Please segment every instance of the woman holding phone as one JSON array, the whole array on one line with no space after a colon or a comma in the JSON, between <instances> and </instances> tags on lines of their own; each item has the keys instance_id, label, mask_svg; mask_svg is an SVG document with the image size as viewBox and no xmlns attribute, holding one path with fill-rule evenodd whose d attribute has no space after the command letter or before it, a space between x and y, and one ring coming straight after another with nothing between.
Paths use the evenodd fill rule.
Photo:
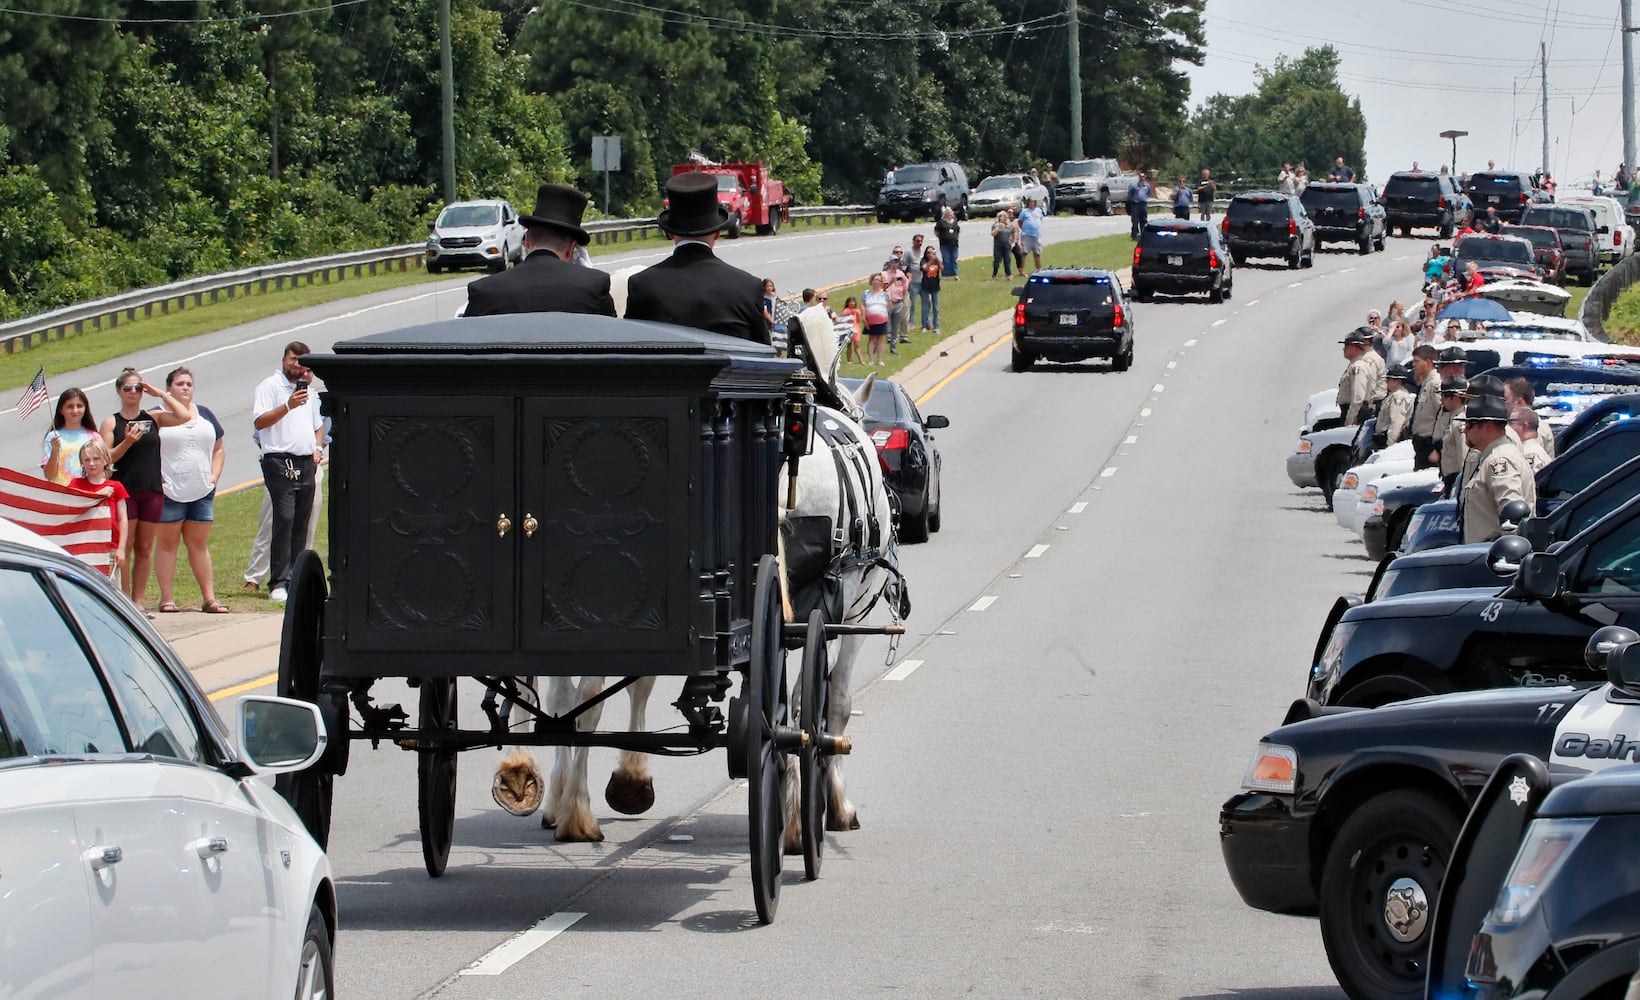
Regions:
<instances>
[{"instance_id":1,"label":"woman holding phone","mask_svg":"<svg viewBox=\"0 0 1640 1000\"><path fill-rule=\"evenodd\" d=\"M152 563L154 541L163 516L164 500L158 427L180 425L193 417L190 408L168 393L146 383L136 369L125 368L114 383L120 400L120 409L101 423L100 433L114 463L113 479L121 483L129 494L125 565L127 569L121 586L139 608L143 608L143 597ZM142 410L143 396L157 396L165 405L165 409Z\"/></svg>"}]
</instances>

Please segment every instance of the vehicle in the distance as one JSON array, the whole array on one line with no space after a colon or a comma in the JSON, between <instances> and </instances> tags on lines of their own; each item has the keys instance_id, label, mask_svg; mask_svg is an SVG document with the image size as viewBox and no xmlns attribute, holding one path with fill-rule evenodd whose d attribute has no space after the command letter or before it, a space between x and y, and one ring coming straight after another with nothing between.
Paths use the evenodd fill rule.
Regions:
<instances>
[{"instance_id":1,"label":"vehicle in the distance","mask_svg":"<svg viewBox=\"0 0 1640 1000\"><path fill-rule=\"evenodd\" d=\"M966 174L960 165L952 161L936 161L903 166L895 169L880 189L876 205L876 215L879 222L899 219L908 221L925 216L937 221L947 207L951 208L958 219L968 219L970 190Z\"/></svg>"},{"instance_id":2,"label":"vehicle in the distance","mask_svg":"<svg viewBox=\"0 0 1640 1000\"><path fill-rule=\"evenodd\" d=\"M1457 226L1471 221L1471 207L1469 197L1461 191L1452 175L1430 171L1405 171L1392 174L1385 184L1381 200L1385 211L1385 222L1389 229L1399 228L1403 236L1409 236L1413 228L1435 228L1439 239L1450 239Z\"/></svg>"},{"instance_id":3,"label":"vehicle in the distance","mask_svg":"<svg viewBox=\"0 0 1640 1000\"><path fill-rule=\"evenodd\" d=\"M1067 209L1082 214L1092 211L1100 215L1110 215L1113 206L1126 206L1128 188L1138 180L1136 172L1123 169L1114 156L1064 161L1059 165L1055 201L1056 209Z\"/></svg>"},{"instance_id":4,"label":"vehicle in the distance","mask_svg":"<svg viewBox=\"0 0 1640 1000\"><path fill-rule=\"evenodd\" d=\"M1316 182L1307 186L1300 199L1315 228L1315 242L1319 246L1329 242L1352 242L1362 254L1383 249L1387 233L1385 210L1376 200L1367 184Z\"/></svg>"},{"instance_id":5,"label":"vehicle in the distance","mask_svg":"<svg viewBox=\"0 0 1640 1000\"><path fill-rule=\"evenodd\" d=\"M941 487L942 458L931 431L949 427L949 418L938 414L922 415L902 385L891 380L877 380L866 406L862 424L875 446L885 484L897 499L900 513L899 540L910 543L927 541L931 532L940 531L943 495ZM842 379L843 384L856 390L864 380Z\"/></svg>"},{"instance_id":6,"label":"vehicle in the distance","mask_svg":"<svg viewBox=\"0 0 1640 1000\"><path fill-rule=\"evenodd\" d=\"M1560 237L1565 259L1565 273L1577 277L1586 285L1592 285L1597 276L1600 262L1597 227L1593 213L1585 207L1553 204L1532 204L1525 209L1518 222L1523 225L1554 228Z\"/></svg>"},{"instance_id":7,"label":"vehicle in the distance","mask_svg":"<svg viewBox=\"0 0 1640 1000\"><path fill-rule=\"evenodd\" d=\"M1478 269L1484 272L1503 270L1517 271L1541 280L1543 276L1538 266L1532 243L1524 238L1484 233L1473 233L1459 239L1455 245L1451 267L1456 276L1463 277L1470 262L1476 263Z\"/></svg>"},{"instance_id":8,"label":"vehicle in the distance","mask_svg":"<svg viewBox=\"0 0 1640 1000\"><path fill-rule=\"evenodd\" d=\"M1535 188L1529 174L1516 170L1480 171L1471 175L1465 190L1469 196L1476 216L1485 215L1487 208L1493 208L1504 222L1520 223L1523 210L1531 203Z\"/></svg>"},{"instance_id":9,"label":"vehicle in the distance","mask_svg":"<svg viewBox=\"0 0 1640 1000\"><path fill-rule=\"evenodd\" d=\"M523 259L525 230L514 207L505 200L480 200L452 203L445 206L430 224L424 265L429 273L472 267L483 267L497 272Z\"/></svg>"},{"instance_id":10,"label":"vehicle in the distance","mask_svg":"<svg viewBox=\"0 0 1640 1000\"><path fill-rule=\"evenodd\" d=\"M1119 280L1111 271L1089 268L1044 268L1032 273L1024 285L1014 289L1017 300L1014 312L1012 369L1017 372L1028 371L1037 361L1074 362L1097 358L1110 358L1114 371L1125 371L1133 364L1134 340L1132 311Z\"/></svg>"},{"instance_id":11,"label":"vehicle in the distance","mask_svg":"<svg viewBox=\"0 0 1640 1000\"><path fill-rule=\"evenodd\" d=\"M1205 292L1212 302L1221 302L1231 297L1233 290L1233 273L1230 256L1223 243L1220 231L1209 222L1166 219L1146 224L1134 249L1132 263L1131 291L1135 301L1146 302L1156 293L1182 293Z\"/></svg>"},{"instance_id":12,"label":"vehicle in the distance","mask_svg":"<svg viewBox=\"0 0 1640 1000\"><path fill-rule=\"evenodd\" d=\"M771 177L762 161L721 163L701 160L672 166L673 176L691 171L713 175L717 183L719 204L729 213L729 221L723 232L727 238L738 238L744 226L751 226L758 235L776 234L790 209L791 199L782 182Z\"/></svg>"},{"instance_id":13,"label":"vehicle in the distance","mask_svg":"<svg viewBox=\"0 0 1640 1000\"><path fill-rule=\"evenodd\" d=\"M969 198L969 212L978 217L993 215L1001 209L1007 209L1016 213L1023 208L1028 200L1034 199L1038 207L1045 208L1047 195L1046 187L1025 173L987 175L971 192Z\"/></svg>"},{"instance_id":14,"label":"vehicle in the distance","mask_svg":"<svg viewBox=\"0 0 1640 1000\"><path fill-rule=\"evenodd\" d=\"M1284 259L1291 269L1313 266L1316 247L1315 227L1298 198L1294 196L1271 191L1236 194L1228 204L1221 225L1222 232L1235 264L1239 266L1249 259L1274 257Z\"/></svg>"},{"instance_id":15,"label":"vehicle in the distance","mask_svg":"<svg viewBox=\"0 0 1640 1000\"><path fill-rule=\"evenodd\" d=\"M323 724L314 706L281 698L249 696L239 700L231 732L186 668L135 606L96 571L8 522L0 525L0 833L5 849L0 915L6 945L0 992L10 996L225 997L313 997L333 995L337 909L331 864L284 799L253 777L296 772L317 761L327 747Z\"/></svg>"},{"instance_id":16,"label":"vehicle in the distance","mask_svg":"<svg viewBox=\"0 0 1640 1000\"><path fill-rule=\"evenodd\" d=\"M1565 254L1558 231L1550 227L1530 225L1507 225L1500 228L1500 235L1523 237L1532 243L1534 256L1544 280L1559 285L1565 282L1567 266Z\"/></svg>"},{"instance_id":17,"label":"vehicle in the distance","mask_svg":"<svg viewBox=\"0 0 1640 1000\"><path fill-rule=\"evenodd\" d=\"M1626 220L1626 214L1621 203L1611 197L1587 195L1568 195L1563 197L1557 197L1557 204L1585 208L1594 215L1596 224L1596 238L1600 259L1607 264L1614 264L1633 253L1634 241Z\"/></svg>"}]
</instances>

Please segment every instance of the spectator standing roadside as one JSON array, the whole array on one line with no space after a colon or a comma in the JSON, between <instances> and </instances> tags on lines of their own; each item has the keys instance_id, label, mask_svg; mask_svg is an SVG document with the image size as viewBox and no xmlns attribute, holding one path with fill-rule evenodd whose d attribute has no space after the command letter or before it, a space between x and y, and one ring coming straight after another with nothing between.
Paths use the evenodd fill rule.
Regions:
<instances>
[{"instance_id":1,"label":"spectator standing roadside","mask_svg":"<svg viewBox=\"0 0 1640 1000\"><path fill-rule=\"evenodd\" d=\"M1306 165L1300 163L1295 171L1294 184L1294 190L1292 193L1301 198L1307 188L1309 181Z\"/></svg>"},{"instance_id":2,"label":"spectator standing roadside","mask_svg":"<svg viewBox=\"0 0 1640 1000\"><path fill-rule=\"evenodd\" d=\"M884 288L882 273L876 273L871 276L868 290L862 296L867 336L867 364L879 368L885 361L883 346L889 329L890 311L888 297Z\"/></svg>"},{"instance_id":3,"label":"spectator standing roadside","mask_svg":"<svg viewBox=\"0 0 1640 1000\"><path fill-rule=\"evenodd\" d=\"M132 529L126 539L127 548L125 590L139 608L143 608L144 595L151 567L154 542L163 513L163 496L158 428L186 420L186 412L172 395L147 384L135 369L126 368L115 381L122 405L117 412L103 421L100 432L114 466L113 478L121 482L129 494L128 511ZM144 395L159 397L166 405L167 411L143 410L141 404Z\"/></svg>"},{"instance_id":4,"label":"spectator standing roadside","mask_svg":"<svg viewBox=\"0 0 1640 1000\"><path fill-rule=\"evenodd\" d=\"M775 314L778 307L778 298L776 285L772 278L764 278L763 282L762 303L763 315L771 338L777 327L777 323Z\"/></svg>"},{"instance_id":5,"label":"spectator standing roadside","mask_svg":"<svg viewBox=\"0 0 1640 1000\"><path fill-rule=\"evenodd\" d=\"M991 236L993 243L993 281L997 279L999 270L1005 275L1011 277L1012 273L1012 250L1013 230L1006 209L997 213L991 228Z\"/></svg>"},{"instance_id":6,"label":"spectator standing roadside","mask_svg":"<svg viewBox=\"0 0 1640 1000\"><path fill-rule=\"evenodd\" d=\"M903 266L902 256L895 256L888 260L882 274L884 289L888 298L890 313L887 342L890 353L897 354L897 344L910 342L909 330L910 300L910 278Z\"/></svg>"},{"instance_id":7,"label":"spectator standing roadside","mask_svg":"<svg viewBox=\"0 0 1640 1000\"><path fill-rule=\"evenodd\" d=\"M1201 172L1201 179L1196 188L1195 197L1199 212L1199 219L1206 221L1212 219L1213 205L1216 198L1217 185L1211 176L1210 169L1204 168Z\"/></svg>"},{"instance_id":8,"label":"spectator standing roadside","mask_svg":"<svg viewBox=\"0 0 1640 1000\"><path fill-rule=\"evenodd\" d=\"M1044 175L1044 185L1046 189L1047 197L1046 211L1049 216L1057 214L1057 187L1059 180L1057 172L1053 165L1049 164Z\"/></svg>"},{"instance_id":9,"label":"spectator standing roadside","mask_svg":"<svg viewBox=\"0 0 1640 1000\"><path fill-rule=\"evenodd\" d=\"M911 311L909 319L909 328L918 326L921 304L922 263L924 255L924 237L920 233L914 235L902 260L902 269L906 271L910 280L910 301Z\"/></svg>"},{"instance_id":10,"label":"spectator standing roadside","mask_svg":"<svg viewBox=\"0 0 1640 1000\"><path fill-rule=\"evenodd\" d=\"M1614 187L1621 192L1626 193L1630 185L1631 177L1627 163L1620 163L1614 176Z\"/></svg>"},{"instance_id":11,"label":"spectator standing roadside","mask_svg":"<svg viewBox=\"0 0 1640 1000\"><path fill-rule=\"evenodd\" d=\"M1178 175L1173 202L1173 210L1175 218L1186 220L1190 219L1193 193L1184 176Z\"/></svg>"},{"instance_id":12,"label":"spectator standing roadside","mask_svg":"<svg viewBox=\"0 0 1640 1000\"><path fill-rule=\"evenodd\" d=\"M1348 166L1342 156L1338 156L1335 160L1335 164L1329 172L1327 180L1340 183L1353 183L1355 175L1354 170Z\"/></svg>"},{"instance_id":13,"label":"spectator standing roadside","mask_svg":"<svg viewBox=\"0 0 1640 1000\"><path fill-rule=\"evenodd\" d=\"M862 327L862 318L860 306L856 297L850 295L845 301L837 322L841 347L845 350L844 361L852 360L864 366L865 359L861 351L860 342Z\"/></svg>"},{"instance_id":14,"label":"spectator standing roadside","mask_svg":"<svg viewBox=\"0 0 1640 1000\"><path fill-rule=\"evenodd\" d=\"M1027 198L1019 219L1022 253L1029 254L1033 257L1033 271L1040 270L1042 245L1041 241L1044 212L1036 203L1035 198Z\"/></svg>"},{"instance_id":15,"label":"spectator standing roadside","mask_svg":"<svg viewBox=\"0 0 1640 1000\"><path fill-rule=\"evenodd\" d=\"M1480 274L1477 262L1470 260L1465 266L1464 290L1471 293L1479 291L1484 286L1484 277Z\"/></svg>"},{"instance_id":16,"label":"spectator standing roadside","mask_svg":"<svg viewBox=\"0 0 1640 1000\"><path fill-rule=\"evenodd\" d=\"M1130 218L1130 237L1136 243L1148 218L1148 205L1153 189L1147 176L1141 172L1127 190L1126 199L1126 210Z\"/></svg>"},{"instance_id":17,"label":"spectator standing roadside","mask_svg":"<svg viewBox=\"0 0 1640 1000\"><path fill-rule=\"evenodd\" d=\"M125 539L129 531L128 514L128 494L123 485L109 477L111 470L109 452L100 435L93 433L82 446L77 456L78 463L84 472L63 485L89 492L107 491L114 522L110 540L110 565L104 572L115 579L117 585L122 581L125 553Z\"/></svg>"},{"instance_id":18,"label":"spectator standing roadside","mask_svg":"<svg viewBox=\"0 0 1640 1000\"><path fill-rule=\"evenodd\" d=\"M1284 194L1296 194L1296 175L1290 162L1286 162L1278 174L1277 183L1277 190Z\"/></svg>"},{"instance_id":19,"label":"spectator standing roadside","mask_svg":"<svg viewBox=\"0 0 1640 1000\"><path fill-rule=\"evenodd\" d=\"M1384 350L1382 354L1386 367L1406 366L1410 365L1413 350L1416 346L1416 340L1407 322L1403 319L1396 319L1390 324L1383 341Z\"/></svg>"},{"instance_id":20,"label":"spectator standing roadside","mask_svg":"<svg viewBox=\"0 0 1640 1000\"><path fill-rule=\"evenodd\" d=\"M87 395L79 388L70 388L60 393L53 419L53 429L46 434L43 440L41 466L44 479L59 485L67 485L72 480L84 475L81 462L81 450L93 439L102 440L91 412Z\"/></svg>"},{"instance_id":21,"label":"spectator standing roadside","mask_svg":"<svg viewBox=\"0 0 1640 1000\"><path fill-rule=\"evenodd\" d=\"M1597 169L1593 174L1591 182L1591 191L1594 196L1599 197L1605 195L1605 187L1600 177L1600 173ZM1513 422L1511 417L1511 423Z\"/></svg>"},{"instance_id":22,"label":"spectator standing roadside","mask_svg":"<svg viewBox=\"0 0 1640 1000\"><path fill-rule=\"evenodd\" d=\"M954 281L959 280L958 269L958 256L960 232L960 226L952 209L948 207L942 212L942 217L935 225L935 233L942 259L943 269L943 276Z\"/></svg>"},{"instance_id":23,"label":"spectator standing roadside","mask_svg":"<svg viewBox=\"0 0 1640 1000\"><path fill-rule=\"evenodd\" d=\"M1495 207L1489 206L1485 217L1481 224L1481 229L1486 233L1496 235L1500 233L1502 222Z\"/></svg>"},{"instance_id":24,"label":"spectator standing roadside","mask_svg":"<svg viewBox=\"0 0 1640 1000\"><path fill-rule=\"evenodd\" d=\"M310 351L306 343L294 341L286 345L279 371L263 380L255 390L252 410L261 448L261 466L271 505L270 568L269 580L271 600L284 603L293 562L306 540L306 530L316 491L316 466L323 458L323 425L316 400L310 393L311 373L299 359Z\"/></svg>"},{"instance_id":25,"label":"spectator standing roadside","mask_svg":"<svg viewBox=\"0 0 1640 1000\"><path fill-rule=\"evenodd\" d=\"M167 389L189 410L189 420L160 430L162 483L165 497L158 533L155 562L161 612L178 612L174 597L174 583L179 547L186 546L190 565L203 597L202 612L218 614L227 613L230 609L216 599L212 561L208 541L214 519L214 499L226 459L222 426L211 411L194 403L194 375L186 368L175 369L167 377Z\"/></svg>"},{"instance_id":26,"label":"spectator standing roadside","mask_svg":"<svg viewBox=\"0 0 1640 1000\"><path fill-rule=\"evenodd\" d=\"M924 277L921 286L923 331L937 337L940 332L940 322L939 303L941 280L941 263L934 248L927 247L920 268Z\"/></svg>"}]
</instances>

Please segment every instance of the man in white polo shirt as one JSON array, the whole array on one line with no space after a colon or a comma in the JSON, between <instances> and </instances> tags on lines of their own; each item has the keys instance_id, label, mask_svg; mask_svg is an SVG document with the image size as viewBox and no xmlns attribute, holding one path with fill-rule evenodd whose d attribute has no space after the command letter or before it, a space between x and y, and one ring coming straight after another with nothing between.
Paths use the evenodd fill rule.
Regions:
<instances>
[{"instance_id":1,"label":"man in white polo shirt","mask_svg":"<svg viewBox=\"0 0 1640 1000\"><path fill-rule=\"evenodd\" d=\"M298 359L311 352L306 344L298 341L286 345L280 371L261 382L255 390L253 406L254 426L260 438L262 472L271 503L272 521L269 586L271 600L284 603L294 556L306 545L306 528L315 497L317 462L323 459L323 426L317 399L310 394L311 372Z\"/></svg>"}]
</instances>

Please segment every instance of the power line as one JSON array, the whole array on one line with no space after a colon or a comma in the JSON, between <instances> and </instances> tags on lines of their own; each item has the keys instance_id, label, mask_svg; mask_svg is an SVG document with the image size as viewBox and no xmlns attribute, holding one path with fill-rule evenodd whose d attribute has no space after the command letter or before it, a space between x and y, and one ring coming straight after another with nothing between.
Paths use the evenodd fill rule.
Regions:
<instances>
[{"instance_id":1,"label":"power line","mask_svg":"<svg viewBox=\"0 0 1640 1000\"><path fill-rule=\"evenodd\" d=\"M856 40L921 40L940 45L952 40L996 37L1011 34L1030 34L1065 22L1065 14L1060 12L1020 22L984 27L882 32L816 28L771 24L668 9L633 0L608 0L604 3L594 3L587 0L557 0L568 5L607 14L630 17L645 17L674 25L704 24L718 30L776 37L801 38L826 38Z\"/></svg>"},{"instance_id":2,"label":"power line","mask_svg":"<svg viewBox=\"0 0 1640 1000\"><path fill-rule=\"evenodd\" d=\"M0 13L54 20L82 22L141 25L146 24L196 24L253 22L320 13L365 3L370 0L339 0L330 4L286 12L253 14L219 17L179 18L100 17L28 10L8 7L0 7Z\"/></svg>"}]
</instances>

